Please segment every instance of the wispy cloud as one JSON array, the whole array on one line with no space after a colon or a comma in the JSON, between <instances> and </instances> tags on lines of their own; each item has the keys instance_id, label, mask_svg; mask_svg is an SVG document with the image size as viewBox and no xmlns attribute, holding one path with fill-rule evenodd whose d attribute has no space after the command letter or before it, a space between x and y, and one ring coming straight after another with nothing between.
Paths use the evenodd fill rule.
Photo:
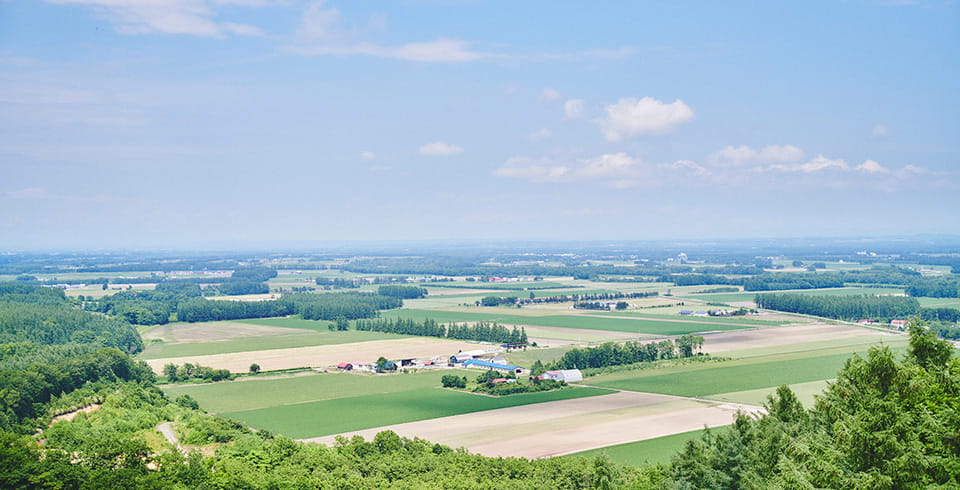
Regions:
<instances>
[{"instance_id":1,"label":"wispy cloud","mask_svg":"<svg viewBox=\"0 0 960 490\"><path fill-rule=\"evenodd\" d=\"M577 119L583 116L584 112L584 101L581 99L569 99L564 104L564 119Z\"/></svg>"},{"instance_id":2,"label":"wispy cloud","mask_svg":"<svg viewBox=\"0 0 960 490\"><path fill-rule=\"evenodd\" d=\"M327 6L325 1L320 0L310 3L304 11L297 33L298 37L296 44L287 47L287 51L306 56L343 56L362 55L411 61L430 62L468 62L498 56L492 53L483 52L473 49L473 43L459 39L441 38L435 40L405 43L397 45L385 45L362 40L367 31L363 28L348 28L343 25L339 10ZM372 23L378 26L382 24L382 20Z\"/></svg>"},{"instance_id":3,"label":"wispy cloud","mask_svg":"<svg viewBox=\"0 0 960 490\"><path fill-rule=\"evenodd\" d=\"M119 32L126 34L175 34L219 38L235 35L246 36L256 36L263 35L263 31L257 26L232 22L218 19L218 8L226 6L269 6L276 2L243 0L46 0L51 3L79 5L94 11L98 16L112 23Z\"/></svg>"},{"instance_id":4,"label":"wispy cloud","mask_svg":"<svg viewBox=\"0 0 960 490\"><path fill-rule=\"evenodd\" d=\"M552 133L549 129L545 128L540 129L540 130L533 132L528 135L528 139L532 141L541 141L550 137Z\"/></svg>"},{"instance_id":5,"label":"wispy cloud","mask_svg":"<svg viewBox=\"0 0 960 490\"><path fill-rule=\"evenodd\" d=\"M432 143L426 144L419 148L418 153L422 155L433 156L452 156L457 155L463 152L463 148L454 144L450 144L440 141Z\"/></svg>"}]
</instances>

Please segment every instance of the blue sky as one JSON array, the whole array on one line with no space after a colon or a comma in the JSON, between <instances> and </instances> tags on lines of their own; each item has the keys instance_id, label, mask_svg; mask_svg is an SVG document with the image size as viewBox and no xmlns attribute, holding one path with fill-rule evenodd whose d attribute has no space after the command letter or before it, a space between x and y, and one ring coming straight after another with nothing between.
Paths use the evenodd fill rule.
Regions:
<instances>
[{"instance_id":1,"label":"blue sky","mask_svg":"<svg viewBox=\"0 0 960 490\"><path fill-rule=\"evenodd\" d=\"M252 0L56 0L47 2L0 1L0 243L3 248L132 247L145 248L227 246L294 241L426 239L577 240L889 235L960 232L960 103L959 98L960 6L954 1L669 2L481 2L477 1L315 2Z\"/></svg>"}]
</instances>

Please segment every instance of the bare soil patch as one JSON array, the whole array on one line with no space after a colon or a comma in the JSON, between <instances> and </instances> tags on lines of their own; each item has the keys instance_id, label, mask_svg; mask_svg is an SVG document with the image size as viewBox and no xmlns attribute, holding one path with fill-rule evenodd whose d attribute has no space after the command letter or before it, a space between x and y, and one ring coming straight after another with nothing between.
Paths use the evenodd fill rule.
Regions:
<instances>
[{"instance_id":1,"label":"bare soil patch","mask_svg":"<svg viewBox=\"0 0 960 490\"><path fill-rule=\"evenodd\" d=\"M165 364L196 363L218 369L227 369L233 372L246 372L252 363L258 363L264 371L305 367L318 367L333 366L340 362L374 361L381 356L394 360L404 358L428 358L438 355L445 357L452 355L461 350L474 350L480 348L479 344L428 338L404 338L353 343L219 354L157 359L145 361L159 374Z\"/></svg>"},{"instance_id":2,"label":"bare soil patch","mask_svg":"<svg viewBox=\"0 0 960 490\"><path fill-rule=\"evenodd\" d=\"M455 447L464 447L472 452L490 456L537 458L555 456L699 429L705 426L714 427L731 423L738 409L753 410L757 407L632 392L620 392L614 394L514 407L389 426L342 434L346 436L360 435L370 440L379 431L392 430L405 437L419 437ZM336 436L326 436L306 441L332 444Z\"/></svg>"},{"instance_id":3,"label":"bare soil patch","mask_svg":"<svg viewBox=\"0 0 960 490\"><path fill-rule=\"evenodd\" d=\"M159 339L169 343L182 343L187 342L192 343L218 341L250 337L295 335L310 334L314 332L308 330L282 327L276 327L224 321L222 322L187 323L181 323L157 326L142 334L143 340Z\"/></svg>"},{"instance_id":4,"label":"bare soil patch","mask_svg":"<svg viewBox=\"0 0 960 490\"><path fill-rule=\"evenodd\" d=\"M818 323L750 330L740 330L703 334L704 340L703 351L713 354L734 350L774 346L821 341L855 337L883 335L881 333L854 326Z\"/></svg>"},{"instance_id":5,"label":"bare soil patch","mask_svg":"<svg viewBox=\"0 0 960 490\"><path fill-rule=\"evenodd\" d=\"M69 412L53 417L49 425L52 426L54 423L65 420L66 421L72 421L78 414L83 413L91 413L96 411L100 409L102 405L100 404L94 404Z\"/></svg>"}]
</instances>

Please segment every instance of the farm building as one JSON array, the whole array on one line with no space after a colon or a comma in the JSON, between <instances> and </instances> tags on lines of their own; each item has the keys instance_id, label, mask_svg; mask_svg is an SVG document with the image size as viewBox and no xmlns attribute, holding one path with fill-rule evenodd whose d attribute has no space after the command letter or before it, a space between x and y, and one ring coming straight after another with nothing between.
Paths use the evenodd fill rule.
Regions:
<instances>
[{"instance_id":1,"label":"farm building","mask_svg":"<svg viewBox=\"0 0 960 490\"><path fill-rule=\"evenodd\" d=\"M352 363L346 362L342 362L337 365L337 368L342 370L346 370L348 371L353 369L354 367Z\"/></svg>"},{"instance_id":2,"label":"farm building","mask_svg":"<svg viewBox=\"0 0 960 490\"><path fill-rule=\"evenodd\" d=\"M688 315L692 315L694 312L691 310L682 310L678 313L681 315L685 315L684 316Z\"/></svg>"},{"instance_id":3,"label":"farm building","mask_svg":"<svg viewBox=\"0 0 960 490\"><path fill-rule=\"evenodd\" d=\"M508 372L519 373L523 371L521 367L503 364L494 363L487 361L473 359L465 362L462 364L466 367L493 370L501 372Z\"/></svg>"},{"instance_id":4,"label":"farm building","mask_svg":"<svg viewBox=\"0 0 960 490\"><path fill-rule=\"evenodd\" d=\"M471 359L475 359L497 353L499 350L494 349L492 350L480 350L462 351L450 357L450 363L463 363Z\"/></svg>"},{"instance_id":5,"label":"farm building","mask_svg":"<svg viewBox=\"0 0 960 490\"><path fill-rule=\"evenodd\" d=\"M905 320L899 320L895 319L890 321L890 325L901 330L905 328L907 323Z\"/></svg>"},{"instance_id":6,"label":"farm building","mask_svg":"<svg viewBox=\"0 0 960 490\"><path fill-rule=\"evenodd\" d=\"M582 381L583 377L581 371L578 369L573 369L571 370L562 370L546 371L541 375L541 379L546 379L569 382Z\"/></svg>"}]
</instances>

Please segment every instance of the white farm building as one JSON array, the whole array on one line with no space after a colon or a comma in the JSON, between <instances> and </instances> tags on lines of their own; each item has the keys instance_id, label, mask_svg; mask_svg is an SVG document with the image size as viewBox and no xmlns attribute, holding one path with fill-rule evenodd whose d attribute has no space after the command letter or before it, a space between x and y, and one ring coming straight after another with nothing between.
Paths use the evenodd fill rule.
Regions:
<instances>
[{"instance_id":1,"label":"white farm building","mask_svg":"<svg viewBox=\"0 0 960 490\"><path fill-rule=\"evenodd\" d=\"M578 369L573 369L571 370L559 370L547 371L542 374L541 378L546 379L569 382L582 381L583 377L581 371Z\"/></svg>"}]
</instances>

